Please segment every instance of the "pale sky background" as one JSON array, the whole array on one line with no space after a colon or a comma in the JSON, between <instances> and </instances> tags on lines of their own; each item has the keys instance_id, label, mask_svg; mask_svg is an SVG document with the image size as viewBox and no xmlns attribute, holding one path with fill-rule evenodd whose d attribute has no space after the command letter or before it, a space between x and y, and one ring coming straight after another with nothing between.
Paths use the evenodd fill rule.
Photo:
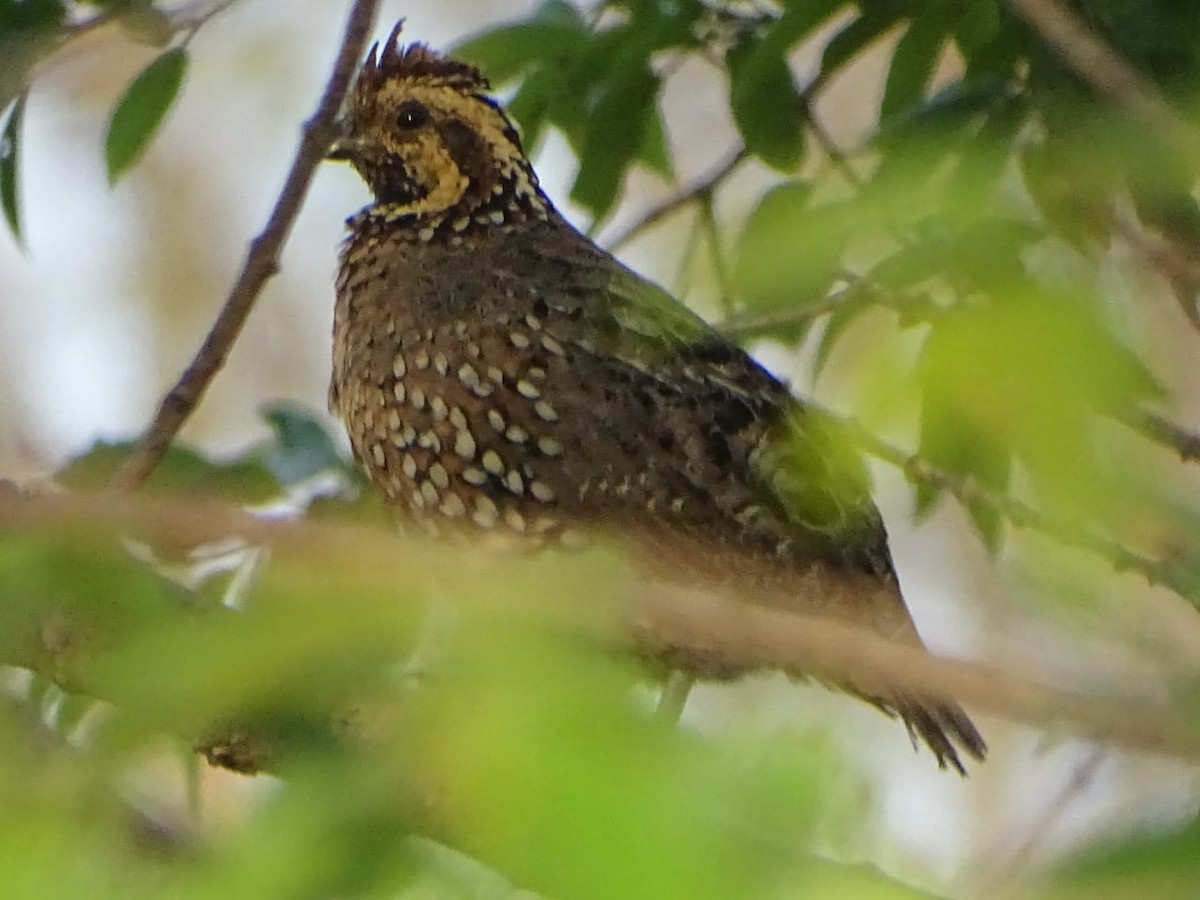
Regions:
<instances>
[{"instance_id":1,"label":"pale sky background","mask_svg":"<svg viewBox=\"0 0 1200 900\"><path fill-rule=\"evenodd\" d=\"M157 52L128 43L114 29L87 38L39 75L26 112L23 176L27 252L23 255L0 234L0 476L47 473L98 438L126 438L143 428L162 394L194 353L242 261L247 241L261 228L335 52L348 4L318 0L241 0L202 28L191 44L192 62L180 103L140 164L112 191L107 187L101 146L107 114L123 87ZM927 753L912 754L903 728L862 705L821 690L773 681L702 691L686 717L694 727L771 731L830 721L874 793L868 845L830 852L862 854L907 877L968 886L1008 860L1044 816L1055 813L1038 851L1047 858L1092 834L1118 831L1133 823L1168 823L1194 813L1200 793L1198 773L1161 759L1103 749L1087 781L1062 804L1060 795L1097 747L979 716L993 755L967 782L937 770ZM960 515L947 509L917 529L911 524L911 492L892 470L879 469L879 496L911 607L928 643L949 655L985 659L1036 677L1099 684L1152 679L1144 659L1115 657L1109 644L1068 639L1067 629L1032 624L1022 610L1027 584L1018 568L989 563ZM290 399L323 412L328 374L334 266L344 218L366 203L368 194L348 167L322 166L283 260L282 273L269 284L230 360L185 433L186 439L214 453L234 453L266 434L257 413L267 403ZM678 169L684 182L724 158L735 141L720 80L710 69L696 65L675 78L664 98ZM403 12L408 37L443 48L489 23L525 12L531 3L409 0L385 3L379 35ZM822 101L834 133L852 146L872 120L881 62L868 59ZM674 284L687 218L678 216L620 254L626 262L669 286ZM541 152L537 167L549 194L579 224L585 221L565 200L576 164L554 134ZM671 193L671 185L639 171L608 234ZM1146 603L1170 616L1177 605L1132 578L1095 580L1116 601ZM732 221L750 207L770 174L750 165L720 209ZM807 379L795 353L765 346L758 355L771 368L803 387ZM1179 336L1166 324L1156 336L1167 356L1184 358ZM812 61L800 54L795 66L802 77Z\"/></svg>"}]
</instances>

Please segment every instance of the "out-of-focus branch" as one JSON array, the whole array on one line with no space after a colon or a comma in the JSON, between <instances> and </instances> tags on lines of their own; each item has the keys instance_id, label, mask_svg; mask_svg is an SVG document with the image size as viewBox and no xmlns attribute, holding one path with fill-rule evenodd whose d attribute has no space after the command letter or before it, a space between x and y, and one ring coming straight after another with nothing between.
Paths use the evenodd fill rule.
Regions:
<instances>
[{"instance_id":1,"label":"out-of-focus branch","mask_svg":"<svg viewBox=\"0 0 1200 900\"><path fill-rule=\"evenodd\" d=\"M854 420L820 406L829 415L837 419L864 451L900 469L910 482L932 486L947 492L963 503L978 503L994 509L1015 527L1038 531L1065 545L1088 551L1107 561L1115 570L1137 573L1153 584L1170 589L1194 605L1200 604L1196 592L1195 575L1169 560L1152 560L1069 522L1058 520L1015 498L992 491L976 481L960 477L935 467L918 455L912 454L883 440Z\"/></svg>"},{"instance_id":2,"label":"out-of-focus branch","mask_svg":"<svg viewBox=\"0 0 1200 900\"><path fill-rule=\"evenodd\" d=\"M388 532L310 523L273 524L224 506L151 502L142 497L54 497L26 500L0 495L0 534L45 535L59 543L93 547L98 536L124 531L152 533L178 547L235 534L253 543L270 543L275 567L310 561L318 555L328 572L354 572L357 584L374 571L383 585L395 586L395 572L404 571L407 591L422 584L437 585L438 594L453 596L465 611L475 602L481 614L514 616L591 635L603 641L676 648L739 670L774 669L808 673L834 683L854 683L869 691L874 684L919 695L951 696L984 711L1031 722L1062 721L1090 736L1137 748L1200 760L1200 734L1162 708L1110 695L1091 697L990 668L938 659L910 646L891 643L871 633L824 619L782 612L685 587L644 580L613 610L512 600L513 608L497 610L495 593L477 588L498 579L520 577L524 567L538 562L456 551L443 543L402 542ZM49 675L86 670L87 639L71 640L71 622L55 621L53 629L25 628L34 646L14 646L11 630L0 643L6 663L32 667ZM258 747L250 730L207 742L215 757L236 759L246 769L271 759L270 748ZM38 616L38 599L22 592L6 592L0 612L6 621L31 622ZM287 602L277 592L270 602ZM58 647L71 658L57 659Z\"/></svg>"},{"instance_id":3,"label":"out-of-focus branch","mask_svg":"<svg viewBox=\"0 0 1200 900\"><path fill-rule=\"evenodd\" d=\"M181 32L192 33L233 4L237 0L192 0L167 10L154 9L146 11L155 16L154 22L164 30L160 37L163 41ZM57 54L76 40L117 22L130 13L129 4L113 3L87 18L76 21L61 29L52 45L50 55Z\"/></svg>"},{"instance_id":4,"label":"out-of-focus branch","mask_svg":"<svg viewBox=\"0 0 1200 900\"><path fill-rule=\"evenodd\" d=\"M1199 759L1200 735L1141 703L1088 697L984 666L938 658L914 648L885 640L870 632L817 618L777 612L754 604L733 602L683 591L651 591L639 598L632 613L635 627L644 628L653 641L664 640L758 669L808 672L833 682L848 681L865 685L887 685L919 695L953 697L972 708L1009 718L1038 723L1058 720L1069 723L1088 736L1139 749Z\"/></svg>"},{"instance_id":5,"label":"out-of-focus branch","mask_svg":"<svg viewBox=\"0 0 1200 900\"><path fill-rule=\"evenodd\" d=\"M847 304L859 301L866 294L859 283L833 291L817 302L809 303L798 303L793 306L762 313L750 313L734 315L716 324L720 332L735 341L744 341L782 329L808 325L821 316L828 314Z\"/></svg>"},{"instance_id":6,"label":"out-of-focus branch","mask_svg":"<svg viewBox=\"0 0 1200 900\"><path fill-rule=\"evenodd\" d=\"M1200 137L1163 99L1153 84L1144 79L1118 52L1059 0L1008 0L1009 7L1032 27L1062 60L1098 91L1155 131L1165 144L1185 158L1195 159L1200 153Z\"/></svg>"},{"instance_id":7,"label":"out-of-focus branch","mask_svg":"<svg viewBox=\"0 0 1200 900\"><path fill-rule=\"evenodd\" d=\"M646 211L643 215L605 243L614 252L640 234L674 212L711 194L719 184L733 172L749 155L746 147L741 147L711 172L658 205Z\"/></svg>"},{"instance_id":8,"label":"out-of-focus branch","mask_svg":"<svg viewBox=\"0 0 1200 900\"><path fill-rule=\"evenodd\" d=\"M1108 755L1105 748L1094 748L1076 765L1058 792L1053 796L1014 847L1010 850L998 847L984 857L996 861L973 886L969 896L976 898L990 898L1005 895L1004 886L1019 883L1020 878L1031 870L1036 863L1038 851L1047 845L1054 829L1061 823L1084 793L1093 784L1098 769Z\"/></svg>"},{"instance_id":9,"label":"out-of-focus branch","mask_svg":"<svg viewBox=\"0 0 1200 900\"><path fill-rule=\"evenodd\" d=\"M1200 330L1200 308L1197 304L1197 299L1200 295L1200 262L1193 251L1186 244L1167 235L1150 234L1131 215L1119 213L1113 218L1117 231L1145 265L1161 274L1168 283L1184 315L1195 329Z\"/></svg>"},{"instance_id":10,"label":"out-of-focus branch","mask_svg":"<svg viewBox=\"0 0 1200 900\"><path fill-rule=\"evenodd\" d=\"M245 263L218 316L188 368L162 400L154 418L113 480L113 488L130 489L140 485L161 460L169 445L198 404L211 381L223 365L265 283L278 271L280 256L318 166L336 137L334 121L374 26L380 0L355 0L330 77L313 115L304 125L300 143L280 194L264 229L250 244Z\"/></svg>"},{"instance_id":11,"label":"out-of-focus branch","mask_svg":"<svg viewBox=\"0 0 1200 900\"><path fill-rule=\"evenodd\" d=\"M1174 452L1184 462L1194 462L1200 460L1200 435L1185 428L1159 414L1147 411L1136 411L1128 415L1124 420L1127 425L1165 448Z\"/></svg>"}]
</instances>

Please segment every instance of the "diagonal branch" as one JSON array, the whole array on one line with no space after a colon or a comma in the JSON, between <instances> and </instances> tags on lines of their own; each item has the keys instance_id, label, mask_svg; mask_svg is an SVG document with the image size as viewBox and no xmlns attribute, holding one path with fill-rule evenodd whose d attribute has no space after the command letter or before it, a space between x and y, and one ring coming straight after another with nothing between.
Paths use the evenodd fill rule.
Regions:
<instances>
[{"instance_id":1,"label":"diagonal branch","mask_svg":"<svg viewBox=\"0 0 1200 900\"><path fill-rule=\"evenodd\" d=\"M748 158L750 152L742 146L710 173L702 177L696 182L646 212L637 220L605 242L607 247L614 252L647 229L681 208L710 196L717 186Z\"/></svg>"},{"instance_id":2,"label":"diagonal branch","mask_svg":"<svg viewBox=\"0 0 1200 900\"><path fill-rule=\"evenodd\" d=\"M779 670L806 673L831 683L884 684L919 695L953 697L982 711L1033 723L1061 721L1094 738L1129 747L1191 759L1200 759L1200 732L1172 708L1125 695L1094 694L983 665L951 661L831 619L781 611L693 586L673 586L652 577L626 580L630 572L612 559L614 606L563 604L515 593L503 600L483 586L529 577L539 561L457 550L443 543L403 542L384 530L310 522L282 523L265 521L228 506L130 497L65 495L28 499L0 495L0 538L50 536L57 547L77 547L96 554L98 533L108 545L113 530L152 534L178 548L233 534L252 544L270 544L274 566L308 566L319 557L322 571L353 574L355 589L373 597L375 584L389 620L395 614L385 592L396 588L395 571L406 571L405 589L451 598L465 611L494 614L598 639L607 646L666 647L689 651L731 671ZM0 662L30 668L92 695L107 682L94 680L97 647L116 645L97 640L93 618L70 619L73 610L88 609L87 595L75 598L19 590L2 592ZM201 743L204 751L222 763L254 772L272 760L272 749L247 731ZM144 599L81 582L81 591L99 590L114 604L105 623L117 638L146 619L122 614ZM288 604L288 595L276 592L263 602ZM8 566L19 576L20 562ZM51 626L40 622L49 613Z\"/></svg>"},{"instance_id":3,"label":"diagonal branch","mask_svg":"<svg viewBox=\"0 0 1200 900\"><path fill-rule=\"evenodd\" d=\"M962 503L980 503L994 509L1015 527L1038 531L1064 545L1087 551L1103 559L1117 571L1138 573L1152 584L1167 588L1194 605L1198 605L1196 574L1186 562L1178 563L1170 559L1155 560L1145 557L1073 523L1054 518L1015 498L992 491L974 480L960 477L933 466L925 460L883 440L856 421L811 401L805 401L838 421L856 443L867 453L899 469L910 482L932 486L948 492Z\"/></svg>"},{"instance_id":4,"label":"diagonal branch","mask_svg":"<svg viewBox=\"0 0 1200 900\"><path fill-rule=\"evenodd\" d=\"M192 414L215 375L223 367L247 317L267 281L278 271L281 252L297 217L316 170L336 136L334 122L374 26L380 0L355 0L330 78L312 117L304 125L301 141L283 187L263 231L251 242L245 263L218 316L193 359L173 388L164 396L153 419L110 486L122 489L136 488L152 472L187 419Z\"/></svg>"},{"instance_id":5,"label":"diagonal branch","mask_svg":"<svg viewBox=\"0 0 1200 900\"><path fill-rule=\"evenodd\" d=\"M1061 59L1094 88L1156 132L1165 143L1184 158L1195 158L1200 151L1200 137L1164 100L1153 84L1148 81L1108 43L1059 0L1008 0L1007 6L1031 26Z\"/></svg>"},{"instance_id":6,"label":"diagonal branch","mask_svg":"<svg viewBox=\"0 0 1200 900\"><path fill-rule=\"evenodd\" d=\"M1200 435L1185 428L1157 413L1146 411L1134 411L1124 418L1125 423L1149 439L1174 452L1182 462L1191 462L1200 461Z\"/></svg>"}]
</instances>

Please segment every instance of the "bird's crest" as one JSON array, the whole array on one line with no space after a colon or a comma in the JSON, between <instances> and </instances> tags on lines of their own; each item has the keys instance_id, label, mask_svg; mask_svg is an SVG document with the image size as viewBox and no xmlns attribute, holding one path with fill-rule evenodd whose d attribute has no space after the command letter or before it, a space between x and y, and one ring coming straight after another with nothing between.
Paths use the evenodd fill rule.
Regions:
<instances>
[{"instance_id":1,"label":"bird's crest","mask_svg":"<svg viewBox=\"0 0 1200 900\"><path fill-rule=\"evenodd\" d=\"M486 93L491 89L488 81L476 67L462 61L443 56L422 43L400 44L400 38L404 21L399 20L382 46L378 43L372 46L359 75L358 91L377 91L386 83L395 79L404 79L445 86L474 93Z\"/></svg>"}]
</instances>

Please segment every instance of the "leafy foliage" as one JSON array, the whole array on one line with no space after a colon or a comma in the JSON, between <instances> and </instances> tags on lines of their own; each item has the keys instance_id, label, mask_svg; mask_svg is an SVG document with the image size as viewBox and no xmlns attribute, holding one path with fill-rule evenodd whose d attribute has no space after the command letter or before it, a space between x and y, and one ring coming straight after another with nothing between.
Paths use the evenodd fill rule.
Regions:
<instances>
[{"instance_id":1,"label":"leafy foliage","mask_svg":"<svg viewBox=\"0 0 1200 900\"><path fill-rule=\"evenodd\" d=\"M23 95L12 104L0 138L0 206L10 229L17 240L21 241L21 224L18 180L19 176L19 138L25 105L25 99Z\"/></svg>"},{"instance_id":2,"label":"leafy foliage","mask_svg":"<svg viewBox=\"0 0 1200 900\"><path fill-rule=\"evenodd\" d=\"M107 169L110 182L114 182L134 164L159 126L182 86L187 64L187 54L182 48L166 51L144 69L129 86L113 110L105 145Z\"/></svg>"},{"instance_id":3,"label":"leafy foliage","mask_svg":"<svg viewBox=\"0 0 1200 900\"><path fill-rule=\"evenodd\" d=\"M855 777L823 740L787 735L771 743L664 731L636 704L645 673L520 611L556 603L595 612L619 601L621 562L608 553L503 563L441 547L380 541L369 531L386 513L314 415L279 407L265 413L273 438L233 460L173 447L146 487L169 504L214 497L317 523L290 542L195 548L172 532L95 522L19 527L0 517L0 647L5 661L37 672L28 694L0 717L0 792L9 814L0 830L0 876L22 896L344 897L506 895L524 887L563 897L916 896L872 868L824 863L804 850L828 827L861 832L867 824L830 789ZM746 157L771 175L742 221L723 213L729 172L683 197L707 243L730 332L808 350L817 376L882 429L909 436L912 451L867 443L914 478L914 513L926 516L953 493L992 552L1009 549L1009 525L1038 526L1167 583L1200 607L1199 521L1184 476L1154 455L1154 442L1187 452L1186 442L1138 423L1180 391L1146 340L1155 297L1129 298L1113 287L1114 243L1161 273L1167 290L1196 327L1200 238L1196 159L1078 71L1002 0L788 0L776 3L610 0L586 10L564 0L546 0L522 18L487 29L456 48L506 93L530 149L556 128L579 159L571 197L600 223L617 209L633 166L675 179L672 140L659 105L665 88L690 61L718 67L728 90L696 102L726 107ZM21 126L34 66L84 23L119 20L129 38L162 50L116 103L104 148L111 181L134 167L183 87L188 55L163 3L0 0L0 206L19 241ZM122 787L164 738L264 763L286 781L227 835L198 833L184 817L160 829ZM1200 130L1200 20L1187 2L1078 0L1063 5L1127 62L1187 129ZM1044 876L1044 896L1191 896L1199 851L1195 822L1171 834L1118 840ZM884 63L869 140L840 147L824 124L823 99L867 56ZM65 468L58 481L74 492L102 487L130 447L100 444ZM70 752L62 739L86 730L92 696L112 704L100 727ZM426 609L455 607L455 626L429 646ZM818 62L807 76L794 62L801 50ZM1175 692L1194 706L1195 676ZM1180 729L1194 734L1195 713L1179 712Z\"/></svg>"}]
</instances>

